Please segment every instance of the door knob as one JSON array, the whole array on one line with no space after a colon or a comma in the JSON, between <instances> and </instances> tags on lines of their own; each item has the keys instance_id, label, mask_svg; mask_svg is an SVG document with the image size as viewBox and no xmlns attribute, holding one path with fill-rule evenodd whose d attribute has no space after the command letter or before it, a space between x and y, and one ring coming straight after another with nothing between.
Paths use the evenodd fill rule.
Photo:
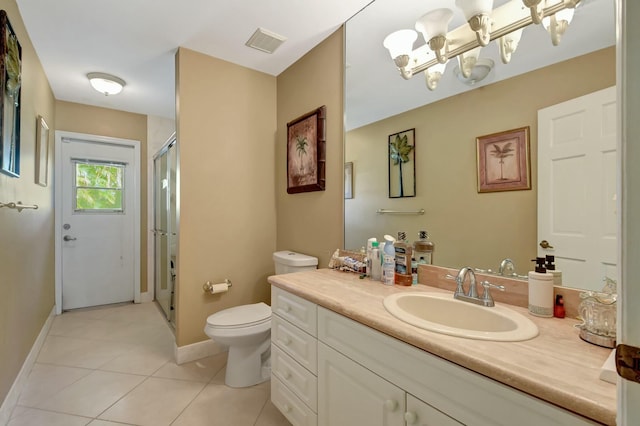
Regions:
<instances>
[{"instance_id":1,"label":"door knob","mask_svg":"<svg viewBox=\"0 0 640 426\"><path fill-rule=\"evenodd\" d=\"M547 240L543 240L538 244L544 249L553 249L554 247L552 245L551 246Z\"/></svg>"},{"instance_id":2,"label":"door knob","mask_svg":"<svg viewBox=\"0 0 640 426\"><path fill-rule=\"evenodd\" d=\"M64 241L73 241L77 240L77 238L69 236L70 235L65 235L63 238Z\"/></svg>"}]
</instances>

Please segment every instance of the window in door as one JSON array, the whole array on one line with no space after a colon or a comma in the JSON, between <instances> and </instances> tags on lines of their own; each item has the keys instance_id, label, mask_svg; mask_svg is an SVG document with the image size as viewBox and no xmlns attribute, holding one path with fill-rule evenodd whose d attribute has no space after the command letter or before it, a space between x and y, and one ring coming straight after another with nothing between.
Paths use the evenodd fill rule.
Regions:
<instances>
[{"instance_id":1,"label":"window in door","mask_svg":"<svg viewBox=\"0 0 640 426\"><path fill-rule=\"evenodd\" d=\"M125 164L84 160L73 160L75 174L73 192L74 190L74 212L79 213L120 213L124 212L124 199L123 195L124 187L124 174Z\"/></svg>"}]
</instances>

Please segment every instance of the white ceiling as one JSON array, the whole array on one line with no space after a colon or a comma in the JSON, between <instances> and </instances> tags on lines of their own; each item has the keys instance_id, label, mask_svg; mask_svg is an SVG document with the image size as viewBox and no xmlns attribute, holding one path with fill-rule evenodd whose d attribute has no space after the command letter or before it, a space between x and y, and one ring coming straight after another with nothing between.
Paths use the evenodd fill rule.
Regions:
<instances>
[{"instance_id":1,"label":"white ceiling","mask_svg":"<svg viewBox=\"0 0 640 426\"><path fill-rule=\"evenodd\" d=\"M173 118L175 114L174 54L179 46L184 47L273 75L279 74L337 29L371 0L168 0L16 0L30 37L48 78L56 99L139 113ZM106 97L92 90L85 75L90 72L103 72L115 75L125 80L127 84L123 92L116 96ZM268 54L245 46L246 42L259 26L287 38L274 54Z\"/></svg>"}]
</instances>

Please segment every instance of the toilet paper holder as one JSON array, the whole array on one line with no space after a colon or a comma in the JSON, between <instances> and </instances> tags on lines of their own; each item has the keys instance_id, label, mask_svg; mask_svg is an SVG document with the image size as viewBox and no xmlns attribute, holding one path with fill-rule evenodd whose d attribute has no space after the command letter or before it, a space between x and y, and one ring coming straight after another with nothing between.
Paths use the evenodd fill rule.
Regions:
<instances>
[{"instance_id":1,"label":"toilet paper holder","mask_svg":"<svg viewBox=\"0 0 640 426\"><path fill-rule=\"evenodd\" d=\"M213 294L219 293L225 291L230 287L232 287L232 283L229 279L225 279L223 283L221 283L215 284L210 281L208 281L204 284L203 285L203 290L206 292Z\"/></svg>"}]
</instances>

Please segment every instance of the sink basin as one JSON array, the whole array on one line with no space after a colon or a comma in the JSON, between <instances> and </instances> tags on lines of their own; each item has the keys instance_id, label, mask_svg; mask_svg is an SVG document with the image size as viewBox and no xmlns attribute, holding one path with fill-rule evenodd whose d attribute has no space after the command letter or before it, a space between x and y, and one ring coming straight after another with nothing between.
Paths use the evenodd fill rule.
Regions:
<instances>
[{"instance_id":1,"label":"sink basin","mask_svg":"<svg viewBox=\"0 0 640 426\"><path fill-rule=\"evenodd\" d=\"M532 321L521 314L503 306L486 307L454 299L452 294L431 293L419 292L396 293L386 297L383 302L384 306L389 313L400 320L423 329L449 335L473 339L497 341L520 341L530 339L538 335L538 328Z\"/></svg>"}]
</instances>

